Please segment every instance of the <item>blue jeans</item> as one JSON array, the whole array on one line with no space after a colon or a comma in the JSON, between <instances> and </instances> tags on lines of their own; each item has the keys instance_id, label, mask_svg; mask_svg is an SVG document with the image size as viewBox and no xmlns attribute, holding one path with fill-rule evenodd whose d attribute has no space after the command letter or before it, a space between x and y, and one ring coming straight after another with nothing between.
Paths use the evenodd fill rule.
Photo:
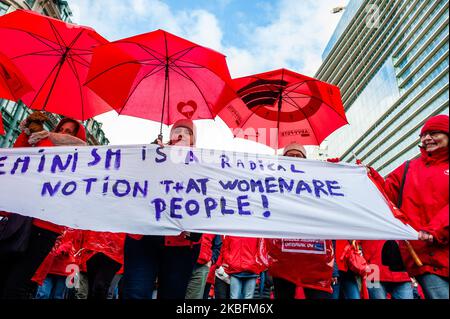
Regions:
<instances>
[{"instance_id":1,"label":"blue jeans","mask_svg":"<svg viewBox=\"0 0 450 319\"><path fill-rule=\"evenodd\" d=\"M155 286L155 281L158 277L158 286L157 299L184 299L189 280L192 274L193 268L198 257L199 249L188 246L178 246L170 247L164 245L164 236L144 236L141 240L137 240L127 237L125 241L124 254L123 294L123 299L152 299Z\"/></svg>"},{"instance_id":2,"label":"blue jeans","mask_svg":"<svg viewBox=\"0 0 450 319\"><path fill-rule=\"evenodd\" d=\"M449 283L448 278L443 277L433 274L427 273L416 277L416 279L421 286L423 290L424 295L426 299L449 299Z\"/></svg>"},{"instance_id":3,"label":"blue jeans","mask_svg":"<svg viewBox=\"0 0 450 319\"><path fill-rule=\"evenodd\" d=\"M358 284L356 279L356 275L350 271L345 272L340 270L339 273L338 282L332 286L333 292L331 299L360 299L360 292Z\"/></svg>"},{"instance_id":4,"label":"blue jeans","mask_svg":"<svg viewBox=\"0 0 450 319\"><path fill-rule=\"evenodd\" d=\"M254 294L256 283L256 277L250 278L239 278L235 276L231 275L230 278L230 298L233 299L252 299Z\"/></svg>"},{"instance_id":5,"label":"blue jeans","mask_svg":"<svg viewBox=\"0 0 450 319\"><path fill-rule=\"evenodd\" d=\"M391 294L392 299L414 299L412 284L411 282L378 282L378 287L368 288L369 295L370 299L387 299L387 293Z\"/></svg>"},{"instance_id":6,"label":"blue jeans","mask_svg":"<svg viewBox=\"0 0 450 319\"><path fill-rule=\"evenodd\" d=\"M66 294L67 290L66 285L66 277L55 275L49 274L46 278L42 286L39 286L36 295L35 299L65 299Z\"/></svg>"}]
</instances>

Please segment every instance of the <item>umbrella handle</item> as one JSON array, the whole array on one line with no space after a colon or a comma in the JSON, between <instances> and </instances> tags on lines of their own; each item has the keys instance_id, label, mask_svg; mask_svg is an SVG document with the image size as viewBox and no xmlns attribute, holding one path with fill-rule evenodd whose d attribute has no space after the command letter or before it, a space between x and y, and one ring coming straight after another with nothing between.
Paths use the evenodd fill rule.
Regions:
<instances>
[{"instance_id":1,"label":"umbrella handle","mask_svg":"<svg viewBox=\"0 0 450 319\"><path fill-rule=\"evenodd\" d=\"M404 241L407 247L409 252L413 259L416 265L419 267L423 266L423 264L412 246L409 242L410 241L406 240Z\"/></svg>"}]
</instances>

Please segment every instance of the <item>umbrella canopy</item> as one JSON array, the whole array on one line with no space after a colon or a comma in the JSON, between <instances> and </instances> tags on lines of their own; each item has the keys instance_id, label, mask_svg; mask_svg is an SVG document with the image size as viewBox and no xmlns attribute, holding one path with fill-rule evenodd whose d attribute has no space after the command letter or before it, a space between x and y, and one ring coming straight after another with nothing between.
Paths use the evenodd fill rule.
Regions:
<instances>
[{"instance_id":1,"label":"umbrella canopy","mask_svg":"<svg viewBox=\"0 0 450 319\"><path fill-rule=\"evenodd\" d=\"M234 136L253 140L267 145L277 150L294 141L304 145L318 145L330 134L343 125L348 124L345 114L338 87L329 84L294 72L286 69L280 69L268 72L235 79L232 85L238 96L231 94L224 94L219 104L224 106L218 114L233 132Z\"/></svg>"},{"instance_id":2,"label":"umbrella canopy","mask_svg":"<svg viewBox=\"0 0 450 319\"><path fill-rule=\"evenodd\" d=\"M18 101L24 94L33 90L31 86L22 73L4 54L0 54L0 98L1 98L13 101Z\"/></svg>"},{"instance_id":3,"label":"umbrella canopy","mask_svg":"<svg viewBox=\"0 0 450 319\"><path fill-rule=\"evenodd\" d=\"M35 90L22 96L22 101L29 107L36 110L44 110L80 120L85 120L94 116L111 110L108 104L83 85L87 75L91 60L93 47L109 42L91 28L70 24L26 10L18 10L0 17L0 36L3 44L0 49L0 53L2 53L12 60L24 75Z\"/></svg>"},{"instance_id":4,"label":"umbrella canopy","mask_svg":"<svg viewBox=\"0 0 450 319\"><path fill-rule=\"evenodd\" d=\"M121 114L157 121L169 125L180 119L210 119L215 117L215 106L224 87L230 83L231 79L224 55L186 40L162 30L157 30L152 32L124 39L101 46L95 49L91 67L86 84Z\"/></svg>"}]
</instances>

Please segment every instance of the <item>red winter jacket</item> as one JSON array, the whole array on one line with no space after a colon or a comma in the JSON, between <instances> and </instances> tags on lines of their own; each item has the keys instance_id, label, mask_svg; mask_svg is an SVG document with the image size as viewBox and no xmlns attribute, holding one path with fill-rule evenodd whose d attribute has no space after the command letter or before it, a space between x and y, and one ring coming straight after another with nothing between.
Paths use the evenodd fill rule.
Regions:
<instances>
[{"instance_id":1,"label":"red winter jacket","mask_svg":"<svg viewBox=\"0 0 450 319\"><path fill-rule=\"evenodd\" d=\"M197 260L197 263L203 265L208 263L212 258L212 244L214 239L216 235L212 234L202 234L202 236L200 242L201 245L200 250L199 256Z\"/></svg>"},{"instance_id":2,"label":"red winter jacket","mask_svg":"<svg viewBox=\"0 0 450 319\"><path fill-rule=\"evenodd\" d=\"M68 228L66 228L61 236L60 235L51 251L44 260L34 275L32 280L41 286L48 274L52 274L56 275L65 276L69 275L73 269L67 269L70 271L66 272L67 266L71 264L78 266L80 266L78 262L77 253L81 247L79 246L81 239L82 231Z\"/></svg>"},{"instance_id":3,"label":"red winter jacket","mask_svg":"<svg viewBox=\"0 0 450 319\"><path fill-rule=\"evenodd\" d=\"M305 241L298 239L283 240L281 239L265 239L267 249L268 257L269 272L273 277L285 279L302 287L320 290L332 293L331 283L333 270L334 258L332 243L330 240L322 241Z\"/></svg>"},{"instance_id":4,"label":"red winter jacket","mask_svg":"<svg viewBox=\"0 0 450 319\"><path fill-rule=\"evenodd\" d=\"M363 240L365 241L360 241L364 257L369 265L370 264L378 266L380 278L379 281L384 282L410 282L411 280L407 272L392 272L388 266L382 265L382 248L386 241L384 240Z\"/></svg>"},{"instance_id":5,"label":"red winter jacket","mask_svg":"<svg viewBox=\"0 0 450 319\"><path fill-rule=\"evenodd\" d=\"M401 242L400 249L408 272L411 277L427 273L431 273L445 277L449 277L449 160L448 147L439 149L434 152L429 153L422 149L420 157L411 161L409 166L403 191L403 199L401 210L409 218L411 226L418 231L422 230L431 233L436 240L432 243L417 240L410 242L423 264L422 268L416 265L405 244ZM388 196L393 202L397 203L400 186L406 164L403 164L386 177L384 188Z\"/></svg>"},{"instance_id":6,"label":"red winter jacket","mask_svg":"<svg viewBox=\"0 0 450 319\"><path fill-rule=\"evenodd\" d=\"M223 244L222 248L223 252L222 261L222 265L229 265L224 267L227 274L232 274L244 272L250 272L255 274L259 274L267 268L261 263L260 248L262 239L257 238L253 238L229 236L224 236Z\"/></svg>"},{"instance_id":7,"label":"red winter jacket","mask_svg":"<svg viewBox=\"0 0 450 319\"><path fill-rule=\"evenodd\" d=\"M126 234L122 233L99 232L91 231L83 231L81 246L82 251L80 253L80 257L79 261L80 265L84 267L86 262L94 255L97 253L102 253L117 262L123 265L124 251L124 242Z\"/></svg>"}]
</instances>

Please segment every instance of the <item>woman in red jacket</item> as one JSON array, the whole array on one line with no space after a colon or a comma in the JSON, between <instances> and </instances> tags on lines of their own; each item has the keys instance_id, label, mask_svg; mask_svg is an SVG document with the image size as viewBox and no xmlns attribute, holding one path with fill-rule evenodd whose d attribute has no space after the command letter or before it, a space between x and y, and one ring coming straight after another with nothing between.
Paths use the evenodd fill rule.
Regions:
<instances>
[{"instance_id":1,"label":"woman in red jacket","mask_svg":"<svg viewBox=\"0 0 450 319\"><path fill-rule=\"evenodd\" d=\"M201 235L184 232L177 236L128 235L125 241L124 256L123 299L152 299L156 278L158 279L157 299L184 299L189 281L195 264L199 256L200 246L199 242ZM178 121L172 126L169 145L180 146L195 146L196 130L192 120L184 119ZM157 140L158 144L162 145L161 141Z\"/></svg>"},{"instance_id":2,"label":"woman in red jacket","mask_svg":"<svg viewBox=\"0 0 450 319\"><path fill-rule=\"evenodd\" d=\"M230 275L230 299L252 299L254 294L256 283L256 279L265 267L260 263L258 258L260 249L261 239L255 238L224 236L223 247L223 261L222 266L227 274Z\"/></svg>"},{"instance_id":3,"label":"woman in red jacket","mask_svg":"<svg viewBox=\"0 0 450 319\"><path fill-rule=\"evenodd\" d=\"M278 299L294 299L297 286L303 287L306 299L330 299L332 291L331 287L334 258L332 244L331 240L314 240L306 241L299 239L265 239L266 246L268 251L269 273L273 278L274 288L274 296ZM283 156L293 157L306 158L306 151L304 146L294 142L284 147Z\"/></svg>"},{"instance_id":4,"label":"woman in red jacket","mask_svg":"<svg viewBox=\"0 0 450 319\"><path fill-rule=\"evenodd\" d=\"M62 234L64 227L45 221L33 218L33 225L31 229L29 244L27 249L22 255L13 257L8 257L4 260L0 260L0 297L6 299L30 299L34 297L37 284L31 280L36 271L49 253L54 245L58 236ZM21 133L15 142L14 147L30 147L32 146L45 147L61 145L85 144L86 136L84 126L74 119L64 118L57 126L53 132L44 131L31 134L31 136L25 132Z\"/></svg>"},{"instance_id":5,"label":"woman in red jacket","mask_svg":"<svg viewBox=\"0 0 450 319\"><path fill-rule=\"evenodd\" d=\"M423 265L419 266L417 261L412 258L405 243L401 241L400 250L406 269L410 276L415 277L421 286L427 299L449 299L449 293L449 178L449 119L448 115L438 115L428 119L420 132L420 146L421 156L408 162L410 163L405 175L406 163L403 164L387 176L384 185L384 190L393 203L398 203L402 181L404 181L401 210L408 218L412 227L419 231L419 241L409 241ZM372 168L371 173L376 177L376 173Z\"/></svg>"}]
</instances>

